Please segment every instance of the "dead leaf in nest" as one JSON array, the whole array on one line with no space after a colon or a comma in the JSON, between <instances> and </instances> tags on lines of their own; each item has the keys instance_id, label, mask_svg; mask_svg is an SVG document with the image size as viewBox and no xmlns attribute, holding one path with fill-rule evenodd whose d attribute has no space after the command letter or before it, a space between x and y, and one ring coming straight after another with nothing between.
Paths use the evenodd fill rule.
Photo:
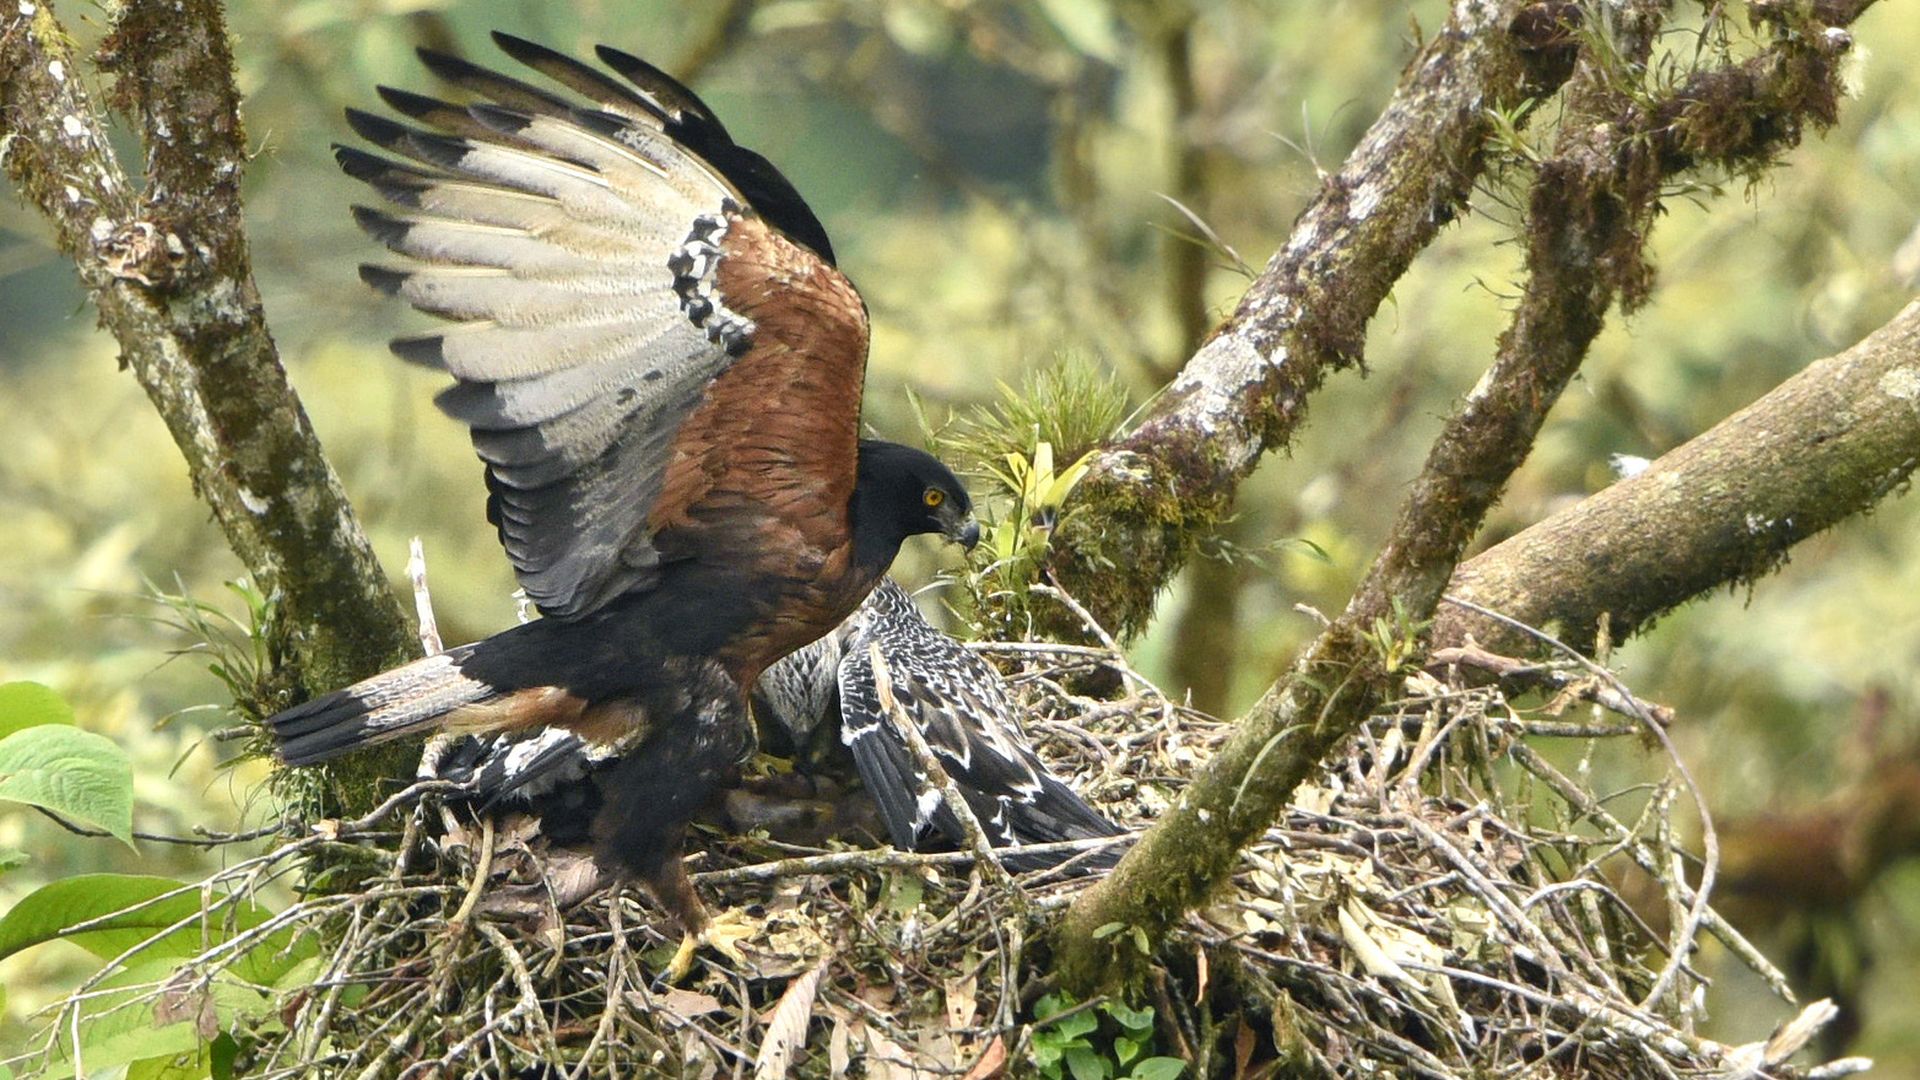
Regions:
<instances>
[{"instance_id":1,"label":"dead leaf in nest","mask_svg":"<svg viewBox=\"0 0 1920 1080\"><path fill-rule=\"evenodd\" d=\"M813 968L821 959L835 951L818 926L809 921L799 921L788 927L767 933L765 950L756 948L749 962L750 975L760 979L774 979L798 976ZM785 921L791 916L783 916L779 921Z\"/></svg>"},{"instance_id":2,"label":"dead leaf in nest","mask_svg":"<svg viewBox=\"0 0 1920 1080\"><path fill-rule=\"evenodd\" d=\"M1006 1047L1002 1038L996 1035L965 1075L962 1080L997 1080L1005 1074L1007 1061Z\"/></svg>"},{"instance_id":3,"label":"dead leaf in nest","mask_svg":"<svg viewBox=\"0 0 1920 1080\"><path fill-rule=\"evenodd\" d=\"M756 1080L783 1080L792 1066L796 1052L804 1046L819 984L828 967L828 961L823 959L814 968L791 982L772 1015L755 1061L754 1074Z\"/></svg>"},{"instance_id":4,"label":"dead leaf in nest","mask_svg":"<svg viewBox=\"0 0 1920 1080\"><path fill-rule=\"evenodd\" d=\"M949 979L945 981L944 994L947 1026L951 1029L960 1030L972 1027L978 1010L977 999L977 977L970 975L962 979Z\"/></svg>"},{"instance_id":5,"label":"dead leaf in nest","mask_svg":"<svg viewBox=\"0 0 1920 1080\"><path fill-rule=\"evenodd\" d=\"M1291 807L1316 815L1327 815L1331 810L1337 794L1331 789L1314 784L1303 783L1298 785L1290 802Z\"/></svg>"},{"instance_id":6,"label":"dead leaf in nest","mask_svg":"<svg viewBox=\"0 0 1920 1080\"><path fill-rule=\"evenodd\" d=\"M687 1020L723 1010L724 1005L712 995L676 987L652 998L653 1006Z\"/></svg>"},{"instance_id":7,"label":"dead leaf in nest","mask_svg":"<svg viewBox=\"0 0 1920 1080\"><path fill-rule=\"evenodd\" d=\"M904 1048L876 1029L869 1026L865 1028L867 1051L864 1063L868 1080L919 1080L916 1069L912 1068L912 1060Z\"/></svg>"},{"instance_id":8,"label":"dead leaf in nest","mask_svg":"<svg viewBox=\"0 0 1920 1080\"><path fill-rule=\"evenodd\" d=\"M839 1010L833 1010L834 1018L828 1044L829 1074L832 1080L840 1080L847 1074L851 1061L850 1046L850 1026L847 1016Z\"/></svg>"}]
</instances>

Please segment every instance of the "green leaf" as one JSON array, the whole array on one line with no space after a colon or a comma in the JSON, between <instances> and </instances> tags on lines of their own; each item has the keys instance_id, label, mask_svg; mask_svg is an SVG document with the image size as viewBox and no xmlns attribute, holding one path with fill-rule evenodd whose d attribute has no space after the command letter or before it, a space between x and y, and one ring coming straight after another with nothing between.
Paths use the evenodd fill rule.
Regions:
<instances>
[{"instance_id":1,"label":"green leaf","mask_svg":"<svg viewBox=\"0 0 1920 1080\"><path fill-rule=\"evenodd\" d=\"M1071 1008L1078 1003L1070 996L1061 992L1054 992L1045 995L1036 1003L1034 1015L1039 1023L1046 1024L1050 1018Z\"/></svg>"},{"instance_id":2,"label":"green leaf","mask_svg":"<svg viewBox=\"0 0 1920 1080\"><path fill-rule=\"evenodd\" d=\"M46 941L65 938L106 961L140 945L143 957L186 959L267 921L274 913L255 903L216 894L204 909L202 892L193 888L168 897L183 885L171 879L138 875L94 874L55 880L22 899L0 919L0 959ZM254 943L230 970L237 977L259 985L269 985L314 952L314 942L282 928ZM85 931L69 932L71 927L92 923Z\"/></svg>"},{"instance_id":3,"label":"green leaf","mask_svg":"<svg viewBox=\"0 0 1920 1080\"><path fill-rule=\"evenodd\" d=\"M1075 1037L1090 1034L1098 1028L1098 1019L1093 1010L1089 1009L1061 1019L1055 1026L1062 1035L1070 1039Z\"/></svg>"},{"instance_id":4,"label":"green leaf","mask_svg":"<svg viewBox=\"0 0 1920 1080\"><path fill-rule=\"evenodd\" d=\"M1143 1060L1136 1065L1130 1075L1132 1080L1176 1080L1185 1070L1186 1064L1183 1060L1171 1057L1154 1057Z\"/></svg>"},{"instance_id":5,"label":"green leaf","mask_svg":"<svg viewBox=\"0 0 1920 1080\"><path fill-rule=\"evenodd\" d=\"M916 875L908 874L895 874L889 876L885 909L895 914L903 915L913 911L921 905L924 895L924 881Z\"/></svg>"},{"instance_id":6,"label":"green leaf","mask_svg":"<svg viewBox=\"0 0 1920 1080\"><path fill-rule=\"evenodd\" d=\"M51 688L37 682L20 681L0 684L0 738L30 727L53 724L72 726L75 715L67 702Z\"/></svg>"},{"instance_id":7,"label":"green leaf","mask_svg":"<svg viewBox=\"0 0 1920 1080\"><path fill-rule=\"evenodd\" d=\"M1069 1071L1075 1080L1107 1080L1112 1074L1111 1063L1099 1055L1088 1049L1081 1048L1067 1050L1065 1060Z\"/></svg>"},{"instance_id":8,"label":"green leaf","mask_svg":"<svg viewBox=\"0 0 1920 1080\"><path fill-rule=\"evenodd\" d=\"M153 1003L141 1000L151 992L151 985L165 979L172 970L170 959L139 964L108 981L113 990L87 999L80 1021L80 1055L88 1077L102 1075L117 1067L156 1058L165 1059L197 1051L203 1043L194 1023L188 1019L156 1027ZM41 1080L65 1080L76 1073L71 1056L57 1057L40 1076ZM74 1051L71 1042L62 1039L57 1053L68 1056Z\"/></svg>"},{"instance_id":9,"label":"green leaf","mask_svg":"<svg viewBox=\"0 0 1920 1080\"><path fill-rule=\"evenodd\" d=\"M234 1066L239 1053L239 1046L231 1034L224 1032L214 1040L209 1049L209 1069L212 1080L231 1080L234 1076Z\"/></svg>"},{"instance_id":10,"label":"green leaf","mask_svg":"<svg viewBox=\"0 0 1920 1080\"><path fill-rule=\"evenodd\" d=\"M1102 940L1119 932L1125 928L1126 923L1116 921L1104 924L1094 930L1091 935L1094 940Z\"/></svg>"},{"instance_id":11,"label":"green leaf","mask_svg":"<svg viewBox=\"0 0 1920 1080\"><path fill-rule=\"evenodd\" d=\"M42 724L0 738L0 799L40 806L81 823L102 828L132 847L132 769L130 759L119 745L101 735L58 724Z\"/></svg>"},{"instance_id":12,"label":"green leaf","mask_svg":"<svg viewBox=\"0 0 1920 1080\"><path fill-rule=\"evenodd\" d=\"M1101 1007L1126 1030L1133 1033L1143 1033L1151 1030L1155 1011L1150 1007L1135 1010L1122 1002L1114 1001L1105 1004Z\"/></svg>"},{"instance_id":13,"label":"green leaf","mask_svg":"<svg viewBox=\"0 0 1920 1080\"><path fill-rule=\"evenodd\" d=\"M1113 1051L1115 1060L1120 1066L1124 1067L1132 1061L1141 1053L1143 1046L1142 1041L1126 1036L1117 1036L1113 1041Z\"/></svg>"}]
</instances>

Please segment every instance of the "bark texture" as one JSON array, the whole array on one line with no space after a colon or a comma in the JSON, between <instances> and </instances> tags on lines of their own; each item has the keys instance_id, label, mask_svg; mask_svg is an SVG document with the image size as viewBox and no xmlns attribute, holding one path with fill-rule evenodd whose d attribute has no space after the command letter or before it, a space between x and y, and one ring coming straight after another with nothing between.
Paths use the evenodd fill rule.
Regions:
<instances>
[{"instance_id":1,"label":"bark texture","mask_svg":"<svg viewBox=\"0 0 1920 1080\"><path fill-rule=\"evenodd\" d=\"M406 660L413 648L407 620L279 362L252 276L239 194L247 152L224 22L218 0L132 0L123 7L97 58L100 68L118 77L110 98L142 134L144 183L130 184L105 135L106 121L83 84L66 34L44 3L21 2L0 17L0 146L15 189L44 213L133 373L164 420L189 467L192 483L263 593L276 598L276 618L267 631L274 664L242 709L260 716ZM356 812L377 802L379 779L410 772L405 747L369 754L333 770L330 803Z\"/></svg>"},{"instance_id":2,"label":"bark texture","mask_svg":"<svg viewBox=\"0 0 1920 1080\"><path fill-rule=\"evenodd\" d=\"M1492 125L1490 110L1511 110L1552 93L1571 70L1575 4L1457 0L1446 25L1416 54L1389 104L1338 172L1328 178L1226 323L1200 348L1132 433L1102 451L1075 497L1080 508L1054 540L1049 565L1067 590L1086 602L1103 624L1131 634L1146 626L1159 592L1230 508L1234 491L1266 452L1284 446L1304 416L1306 400L1329 372L1360 363L1367 322L1418 252L1465 208Z\"/></svg>"},{"instance_id":3,"label":"bark texture","mask_svg":"<svg viewBox=\"0 0 1920 1080\"><path fill-rule=\"evenodd\" d=\"M1548 631L1577 649L1592 650L1603 618L1613 640L1622 640L1681 603L1714 589L1753 581L1782 564L1792 546L1870 507L1907 483L1920 459L1920 303L1911 304L1874 334L1840 354L1817 361L1758 401L1654 462L1651 466L1469 560L1457 572L1448 592ZM1458 645L1471 637L1495 651L1531 652L1536 645L1497 623L1451 605L1440 612L1432 634L1437 645Z\"/></svg>"},{"instance_id":4,"label":"bark texture","mask_svg":"<svg viewBox=\"0 0 1920 1080\"><path fill-rule=\"evenodd\" d=\"M113 103L131 114L143 136L147 176L137 192L115 158L63 31L47 6L23 2L0 21L0 130L9 143L4 163L18 191L45 213L130 367L186 457L194 485L260 587L279 596L288 693L317 693L352 681L408 656L411 638L402 612L280 366L251 275L239 194L247 154L224 24L215 0L128 2L98 56L100 67L118 76ZM289 701L263 699L250 705L265 711Z\"/></svg>"},{"instance_id":5,"label":"bark texture","mask_svg":"<svg viewBox=\"0 0 1920 1080\"><path fill-rule=\"evenodd\" d=\"M1140 927L1154 942L1230 878L1243 845L1271 825L1298 785L1389 695L1405 666L1424 651L1423 632L1469 540L1530 448L1552 405L1574 374L1615 299L1628 306L1644 297L1652 279L1642 253L1666 178L1701 164L1759 169L1799 138L1804 124L1832 121L1840 60L1851 40L1802 23L1782 32L1771 48L1751 61L1699 72L1665 94L1650 95L1618 77L1646 60L1665 8L1650 0L1612 9L1613 23L1588 39L1612 43L1606 55L1584 48L1553 152L1539 163L1525 217L1526 279L1512 322L1500 340L1492 367L1445 425L1381 552L1347 607L1251 711L1179 800L1101 883L1081 894L1063 921L1059 945L1063 976L1082 991L1136 972L1128 935L1101 931L1114 926Z\"/></svg>"}]
</instances>

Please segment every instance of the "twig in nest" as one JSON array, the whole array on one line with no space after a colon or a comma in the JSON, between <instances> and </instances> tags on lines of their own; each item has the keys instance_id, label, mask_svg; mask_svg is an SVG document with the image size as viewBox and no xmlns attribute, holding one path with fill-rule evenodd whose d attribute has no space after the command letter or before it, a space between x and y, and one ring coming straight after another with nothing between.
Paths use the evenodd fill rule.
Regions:
<instances>
[{"instance_id":1,"label":"twig in nest","mask_svg":"<svg viewBox=\"0 0 1920 1080\"><path fill-rule=\"evenodd\" d=\"M1614 674L1551 635L1505 615L1466 600L1449 595L1443 600L1491 619L1544 643L1585 668L1589 673L1611 688L1626 707L1625 714L1638 719L1667 752L1671 765L1687 789L1699 818L1702 846L1700 877L1684 919L1674 928L1670 937L1669 958L1639 1006L1643 1009L1651 1008L1673 985L1686 962L1702 924L1708 914L1708 900L1717 876L1720 855L1717 834L1706 800L1665 728ZM1684 873L1677 867L1673 871L1679 884L1685 886Z\"/></svg>"},{"instance_id":2,"label":"twig in nest","mask_svg":"<svg viewBox=\"0 0 1920 1080\"><path fill-rule=\"evenodd\" d=\"M419 536L410 538L407 573L412 585L418 622L418 635L424 656L434 656L445 650L439 633L428 584L423 542Z\"/></svg>"},{"instance_id":3,"label":"twig in nest","mask_svg":"<svg viewBox=\"0 0 1920 1080\"><path fill-rule=\"evenodd\" d=\"M1671 726L1676 712L1669 706L1642 701L1620 693L1613 684L1593 678L1576 679L1568 672L1546 664L1534 663L1493 653L1475 644L1434 650L1429 656L1429 669L1458 665L1483 671L1514 687L1523 689L1542 684L1561 691L1571 690L1578 699L1589 701L1618 714L1638 719L1636 703L1655 724Z\"/></svg>"}]
</instances>

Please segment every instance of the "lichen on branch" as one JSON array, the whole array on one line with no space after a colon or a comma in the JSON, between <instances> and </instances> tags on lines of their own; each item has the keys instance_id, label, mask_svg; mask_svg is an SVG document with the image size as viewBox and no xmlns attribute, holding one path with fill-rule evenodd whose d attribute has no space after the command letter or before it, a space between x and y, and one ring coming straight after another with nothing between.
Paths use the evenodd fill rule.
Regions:
<instances>
[{"instance_id":1,"label":"lichen on branch","mask_svg":"<svg viewBox=\"0 0 1920 1080\"><path fill-rule=\"evenodd\" d=\"M1156 941L1228 879L1243 847L1267 828L1298 786L1387 696L1413 653L1468 542L1531 447L1551 407L1578 369L1612 304L1642 297L1652 278L1642 252L1667 178L1700 162L1765 161L1799 136L1803 123L1830 123L1832 93L1788 91L1784 84L1815 77L1831 91L1846 35L1785 33L1755 61L1700 72L1663 95L1619 83L1620 70L1642 70L1665 11L1650 1L1614 10L1614 24L1587 38L1552 153L1538 164L1524 221L1525 285L1490 369L1442 429L1382 550L1345 609L1237 725L1234 733L1181 797L1105 880L1078 898L1060 928L1060 955L1067 982L1083 989L1126 977L1139 958L1112 948L1101 927L1134 926ZM1733 70L1762 72L1746 82L1749 98L1721 101L1721 108L1750 108L1772 137L1744 142L1735 156L1670 154L1672 105ZM1779 115L1782 100L1794 100L1803 112Z\"/></svg>"},{"instance_id":2,"label":"lichen on branch","mask_svg":"<svg viewBox=\"0 0 1920 1080\"><path fill-rule=\"evenodd\" d=\"M262 591L277 595L283 638L274 643L282 680L240 706L260 713L365 676L409 655L407 620L280 365L251 273L239 192L247 155L224 20L217 0L132 0L121 7L99 57L101 67L117 76L112 102L132 115L148 166L140 184L131 183L105 137L106 121L87 89L67 37L46 4L20 3L0 17L0 129L6 168L19 193L43 212L130 368L162 417L187 462L192 482Z\"/></svg>"},{"instance_id":3,"label":"lichen on branch","mask_svg":"<svg viewBox=\"0 0 1920 1080\"><path fill-rule=\"evenodd\" d=\"M1235 490L1267 452L1284 447L1304 418L1307 399L1330 372L1360 364L1366 324L1420 250L1463 211L1480 172L1495 109L1525 117L1530 102L1550 96L1571 70L1573 4L1509 0L1457 0L1445 26L1414 55L1393 98L1340 169L1328 177L1230 317L1201 347L1131 432L1103 449L1076 500L1084 509L1056 539L1049 566L1071 593L1084 599L1102 623L1131 636L1150 621L1156 598L1194 549L1229 513Z\"/></svg>"}]
</instances>

